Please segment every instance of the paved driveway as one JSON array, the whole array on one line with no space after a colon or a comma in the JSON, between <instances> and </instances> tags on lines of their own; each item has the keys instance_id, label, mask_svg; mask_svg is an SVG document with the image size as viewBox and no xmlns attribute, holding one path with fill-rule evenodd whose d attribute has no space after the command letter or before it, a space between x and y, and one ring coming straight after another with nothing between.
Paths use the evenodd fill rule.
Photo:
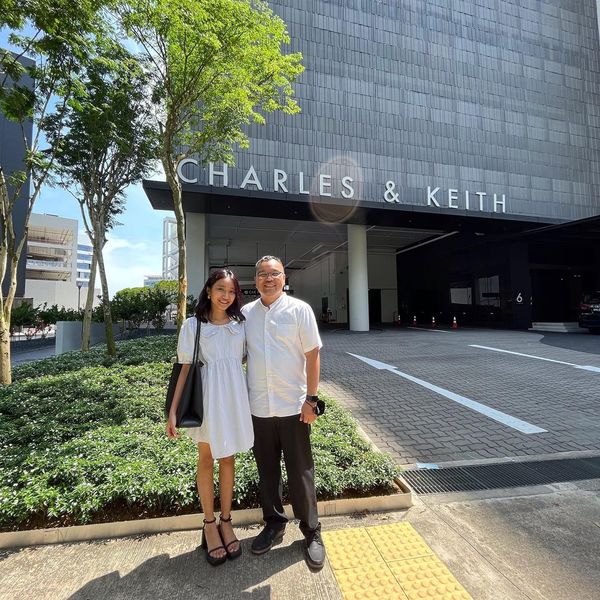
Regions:
<instances>
[{"instance_id":1,"label":"paved driveway","mask_svg":"<svg viewBox=\"0 0 600 600\"><path fill-rule=\"evenodd\" d=\"M321 389L338 399L350 409L368 435L381 450L391 453L400 465L523 456L533 456L581 451L600 451L600 337L586 334L543 334L530 332L462 329L432 331L423 329L399 328L365 333L323 332L322 377Z\"/></svg>"}]
</instances>

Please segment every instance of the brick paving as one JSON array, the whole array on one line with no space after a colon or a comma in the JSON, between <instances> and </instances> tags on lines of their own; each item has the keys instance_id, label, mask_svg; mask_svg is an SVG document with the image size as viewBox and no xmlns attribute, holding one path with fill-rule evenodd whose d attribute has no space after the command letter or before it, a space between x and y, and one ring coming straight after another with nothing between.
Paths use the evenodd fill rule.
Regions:
<instances>
[{"instance_id":1,"label":"brick paving","mask_svg":"<svg viewBox=\"0 0 600 600\"><path fill-rule=\"evenodd\" d=\"M353 413L363 429L380 450L390 453L401 465L407 464L527 456L576 451L600 451L600 373L579 370L571 366L473 348L469 344L484 345L580 365L600 367L600 337L586 334L544 334L529 332L461 329L447 333L402 328L351 334L347 331L328 331L323 333L322 372L321 390L337 399ZM348 351L395 366L398 370L545 429L546 433L524 434L385 370L379 370L351 356Z\"/></svg>"}]
</instances>

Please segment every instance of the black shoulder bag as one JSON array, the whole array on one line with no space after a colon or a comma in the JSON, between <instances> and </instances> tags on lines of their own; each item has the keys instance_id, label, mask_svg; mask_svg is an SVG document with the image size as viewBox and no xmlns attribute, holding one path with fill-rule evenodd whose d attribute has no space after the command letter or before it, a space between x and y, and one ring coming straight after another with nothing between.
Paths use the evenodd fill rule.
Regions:
<instances>
[{"instance_id":1,"label":"black shoulder bag","mask_svg":"<svg viewBox=\"0 0 600 600\"><path fill-rule=\"evenodd\" d=\"M201 426L203 421L203 394L201 374L201 368L203 364L199 359L199 353L201 321L197 318L197 328L193 355L193 359L188 372L177 409L176 414L176 427L189 428ZM178 362L174 364L168 387L165 406L165 414L168 419L180 373L183 365Z\"/></svg>"}]
</instances>

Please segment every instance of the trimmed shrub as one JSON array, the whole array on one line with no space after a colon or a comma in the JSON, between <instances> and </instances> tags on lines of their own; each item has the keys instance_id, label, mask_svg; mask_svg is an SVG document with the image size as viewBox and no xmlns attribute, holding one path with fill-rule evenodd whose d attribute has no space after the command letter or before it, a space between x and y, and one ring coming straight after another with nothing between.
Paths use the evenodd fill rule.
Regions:
<instances>
[{"instance_id":1,"label":"trimmed shrub","mask_svg":"<svg viewBox=\"0 0 600 600\"><path fill-rule=\"evenodd\" d=\"M0 526L3 530L91 522L192 512L199 509L195 483L197 450L191 439L183 433L177 441L166 438L163 411L165 391L171 369L169 358L175 354L176 336L163 336L117 343L117 359L107 363L103 348L84 353L77 352L19 367L15 383L0 389ZM318 499L326 499L391 491L391 483L399 471L389 456L372 452L357 432L355 423L350 414L332 400L327 398L327 413L312 426L312 443L316 466L316 484ZM258 506L258 473L251 451L237 455L234 496L237 507Z\"/></svg>"},{"instance_id":2,"label":"trimmed shrub","mask_svg":"<svg viewBox=\"0 0 600 600\"><path fill-rule=\"evenodd\" d=\"M177 339L176 335L172 335L154 336L141 339L122 341L116 344L117 355L114 359L106 354L106 348L104 344L92 347L88 352L76 351L37 361L16 366L13 370L13 381L18 382L30 378L35 378L41 375L52 375L80 370L87 367L96 366L110 367L114 365L138 365L155 362L169 362L176 357Z\"/></svg>"}]
</instances>

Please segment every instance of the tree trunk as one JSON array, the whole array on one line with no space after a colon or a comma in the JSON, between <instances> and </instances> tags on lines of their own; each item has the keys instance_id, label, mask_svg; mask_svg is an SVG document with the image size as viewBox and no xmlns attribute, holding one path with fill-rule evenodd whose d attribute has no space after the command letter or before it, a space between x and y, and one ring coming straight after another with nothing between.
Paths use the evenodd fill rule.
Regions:
<instances>
[{"instance_id":1,"label":"tree trunk","mask_svg":"<svg viewBox=\"0 0 600 600\"><path fill-rule=\"evenodd\" d=\"M162 161L167 181L171 189L177 226L178 250L178 279L177 302L177 332L179 332L186 317L187 283L186 260L185 217L182 204L182 192L181 183L176 174L176 166L170 157L163 157Z\"/></svg>"},{"instance_id":2,"label":"tree trunk","mask_svg":"<svg viewBox=\"0 0 600 600\"><path fill-rule=\"evenodd\" d=\"M8 384L12 383L11 363L10 334L10 319L5 319L5 310L0 311L0 384ZM10 316L10 308L8 313Z\"/></svg>"},{"instance_id":3,"label":"tree trunk","mask_svg":"<svg viewBox=\"0 0 600 600\"><path fill-rule=\"evenodd\" d=\"M10 341L11 312L17 288L17 272L19 259L23 245L19 243L15 249L14 244L14 238L12 234L12 223L9 227L10 231L3 232L3 242L7 242L6 247L2 244L2 248L0 252L1 271L0 274L0 384L12 384L11 354ZM7 267L9 271L9 283L8 292L5 298L1 286L5 278ZM12 219L12 213L10 213L8 218Z\"/></svg>"},{"instance_id":4,"label":"tree trunk","mask_svg":"<svg viewBox=\"0 0 600 600\"><path fill-rule=\"evenodd\" d=\"M96 250L93 248L90 278L88 282L86 301L84 312L82 336L82 351L88 351L90 346L91 326L94 297L94 293L97 265Z\"/></svg>"},{"instance_id":5,"label":"tree trunk","mask_svg":"<svg viewBox=\"0 0 600 600\"><path fill-rule=\"evenodd\" d=\"M96 240L94 246L96 250L98 265L100 276L102 291L102 301L105 327L106 337L107 353L112 357L116 357L116 351L110 306L108 285L102 251L97 242L98 238L96 235Z\"/></svg>"},{"instance_id":6,"label":"tree trunk","mask_svg":"<svg viewBox=\"0 0 600 600\"><path fill-rule=\"evenodd\" d=\"M8 293L6 297L0 292L1 296L0 307L0 384L12 384L11 357L10 338L11 312L14 300L17 284L17 276L18 258L13 255L10 258L10 281Z\"/></svg>"}]
</instances>

